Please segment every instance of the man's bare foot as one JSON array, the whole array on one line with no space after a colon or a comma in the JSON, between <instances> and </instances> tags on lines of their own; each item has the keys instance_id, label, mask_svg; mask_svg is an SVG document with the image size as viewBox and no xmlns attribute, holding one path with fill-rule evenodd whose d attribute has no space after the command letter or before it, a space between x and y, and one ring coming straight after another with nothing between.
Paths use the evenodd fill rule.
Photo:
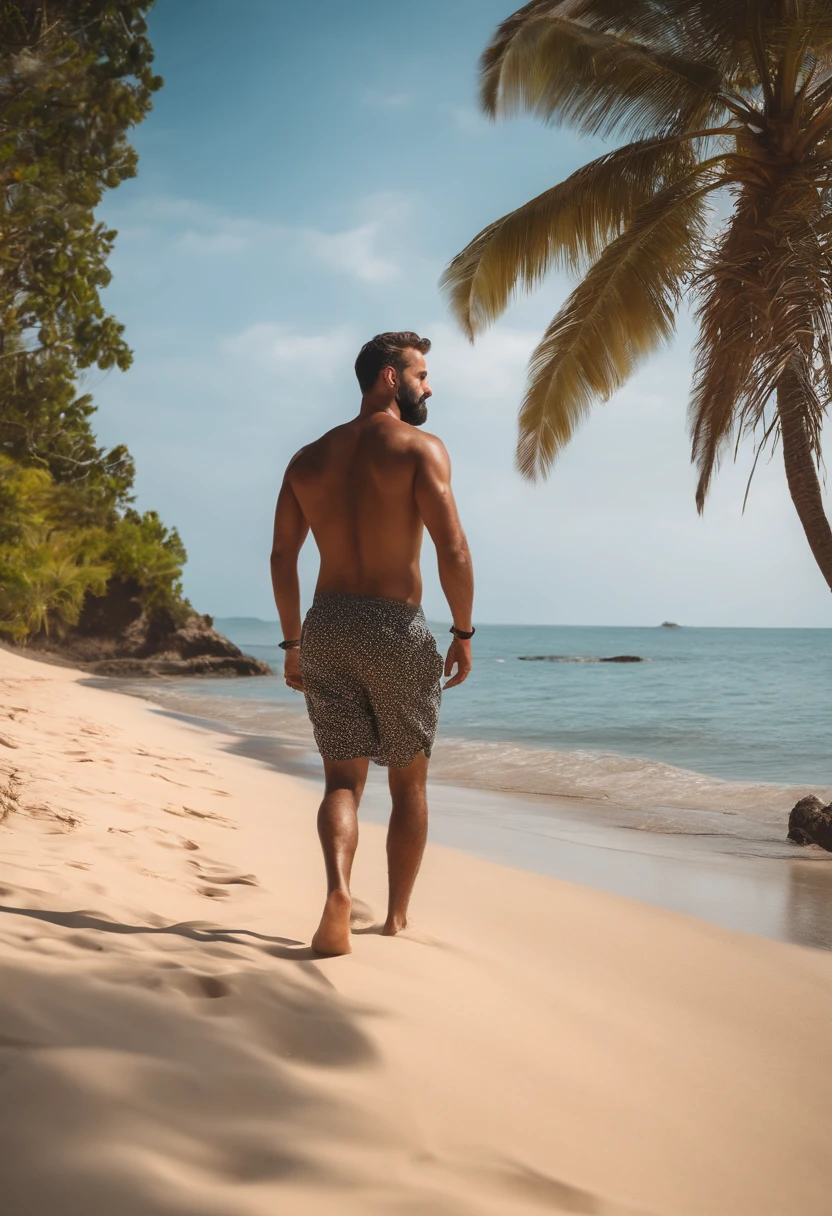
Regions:
<instances>
[{"instance_id":1,"label":"man's bare foot","mask_svg":"<svg viewBox=\"0 0 832 1216\"><path fill-rule=\"evenodd\" d=\"M394 915L390 914L382 929L382 935L389 936L394 936L407 927L407 920L406 915Z\"/></svg>"},{"instance_id":2,"label":"man's bare foot","mask_svg":"<svg viewBox=\"0 0 832 1216\"><path fill-rule=\"evenodd\" d=\"M350 927L351 897L346 891L336 890L328 895L320 924L312 940L312 948L319 953L332 956L351 953Z\"/></svg>"}]
</instances>

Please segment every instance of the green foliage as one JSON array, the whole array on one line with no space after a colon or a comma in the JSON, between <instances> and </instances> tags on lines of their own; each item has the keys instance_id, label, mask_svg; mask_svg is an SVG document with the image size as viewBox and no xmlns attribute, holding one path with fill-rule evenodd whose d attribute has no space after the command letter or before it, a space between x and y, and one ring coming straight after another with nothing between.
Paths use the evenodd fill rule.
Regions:
<instances>
[{"instance_id":1,"label":"green foliage","mask_svg":"<svg viewBox=\"0 0 832 1216\"><path fill-rule=\"evenodd\" d=\"M133 580L141 586L137 598L144 611L152 616L164 612L176 619L183 604L181 574L187 555L177 530L165 528L155 511L150 511L140 514L132 509L128 509L107 538L103 553L112 566L114 575L125 581Z\"/></svg>"},{"instance_id":2,"label":"green foliage","mask_svg":"<svg viewBox=\"0 0 832 1216\"><path fill-rule=\"evenodd\" d=\"M65 535L59 538L44 535L40 541L14 553L8 561L0 554L0 629L19 642L43 632L47 636L56 631L63 632L66 626L77 624L87 593L99 596L105 594L110 568L79 559L75 538Z\"/></svg>"},{"instance_id":3,"label":"green foliage","mask_svg":"<svg viewBox=\"0 0 832 1216\"><path fill-rule=\"evenodd\" d=\"M20 641L42 632L46 635L77 623L87 593L103 595L114 567L100 559L106 538L101 529L62 527L60 494L48 473L42 470L22 467L0 456L0 631Z\"/></svg>"},{"instance_id":4,"label":"green foliage","mask_svg":"<svg viewBox=\"0 0 832 1216\"><path fill-rule=\"evenodd\" d=\"M135 466L125 446L106 451L96 443L91 424L93 398L77 391L78 372L90 367L128 369L132 357L119 323L102 307L101 292L111 280L107 264L116 233L97 220L94 212L105 192L136 174L137 156L129 141L130 130L145 117L161 81L152 71L153 54L145 18L153 0L0 0L0 630L18 640L63 631L77 623L87 597L105 595L110 579L136 590L135 600L148 617L177 621L191 609L182 596L181 571L187 555L176 531L166 529L154 511L140 515L129 506Z\"/></svg>"},{"instance_id":5,"label":"green foliage","mask_svg":"<svg viewBox=\"0 0 832 1216\"><path fill-rule=\"evenodd\" d=\"M68 351L80 367L129 367L131 356L122 336L123 328L103 310L99 291L111 281L106 262L116 234L94 218L104 192L136 174L137 157L126 136L151 107L151 95L163 83L150 70L153 57L144 18L150 4L133 0L5 0L0 9L0 188L3 200L0 230L0 317L4 332L14 336L35 333L41 347Z\"/></svg>"},{"instance_id":6,"label":"green foliage","mask_svg":"<svg viewBox=\"0 0 832 1216\"><path fill-rule=\"evenodd\" d=\"M0 454L47 470L57 482L77 488L86 505L85 510L96 515L96 522L102 525L115 519L116 508L128 502L134 475L133 462L125 447L120 446L108 452L96 445L90 421L96 409L89 394L78 395L75 386L75 367L70 354L53 348L26 350L13 340L8 340L6 357L0 357Z\"/></svg>"},{"instance_id":7,"label":"green foliage","mask_svg":"<svg viewBox=\"0 0 832 1216\"><path fill-rule=\"evenodd\" d=\"M71 510L74 488L56 484L45 470L24 467L0 456L0 630L20 641L42 632L47 635L77 624L86 595L103 596L111 579L137 587L136 602L150 619L164 616L178 625L191 607L182 597L181 572L187 555L176 529L167 530L154 510L141 514L130 508L109 527L81 522Z\"/></svg>"}]
</instances>

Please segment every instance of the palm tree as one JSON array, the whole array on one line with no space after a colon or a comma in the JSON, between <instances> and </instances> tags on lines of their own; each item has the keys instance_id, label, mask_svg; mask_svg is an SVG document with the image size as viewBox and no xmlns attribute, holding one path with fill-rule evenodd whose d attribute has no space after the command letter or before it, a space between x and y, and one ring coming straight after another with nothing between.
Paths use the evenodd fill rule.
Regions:
<instances>
[{"instance_id":1,"label":"palm tree","mask_svg":"<svg viewBox=\"0 0 832 1216\"><path fill-rule=\"evenodd\" d=\"M518 288L531 289L556 265L584 275L531 356L528 383L519 418L518 467L528 478L544 476L596 399L609 399L644 357L672 337L679 303L688 296L699 328L689 417L699 512L723 453L750 434L758 456L768 443L781 442L789 490L817 564L832 589L832 531L824 512L820 483L821 432L832 385L832 0L532 0L501 24L481 59L481 104L491 117L523 110L589 134L629 141L588 164L561 183L488 226L452 261L442 278L454 312L471 339L502 313Z\"/></svg>"}]
</instances>

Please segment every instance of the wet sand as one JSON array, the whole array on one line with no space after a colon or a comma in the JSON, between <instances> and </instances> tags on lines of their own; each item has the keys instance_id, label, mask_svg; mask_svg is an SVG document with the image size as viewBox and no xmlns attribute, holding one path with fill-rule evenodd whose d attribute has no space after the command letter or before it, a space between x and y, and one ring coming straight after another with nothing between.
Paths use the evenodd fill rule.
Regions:
<instances>
[{"instance_id":1,"label":"wet sand","mask_svg":"<svg viewBox=\"0 0 832 1216\"><path fill-rule=\"evenodd\" d=\"M768 823L723 816L691 809L691 831L652 830L633 820L631 809L584 800L489 791L434 781L430 783L431 841L464 851L476 857L639 900L706 920L725 928L815 948L832 950L832 855L817 847L800 848L778 833ZM240 733L229 747L235 754L257 759L278 771L298 777L319 795L323 772L318 754L291 741ZM384 825L390 810L384 771L371 764L361 818ZM225 733L227 726L195 716L171 714ZM660 815L644 815L645 823L655 823ZM729 823L733 831L719 830Z\"/></svg>"}]
</instances>

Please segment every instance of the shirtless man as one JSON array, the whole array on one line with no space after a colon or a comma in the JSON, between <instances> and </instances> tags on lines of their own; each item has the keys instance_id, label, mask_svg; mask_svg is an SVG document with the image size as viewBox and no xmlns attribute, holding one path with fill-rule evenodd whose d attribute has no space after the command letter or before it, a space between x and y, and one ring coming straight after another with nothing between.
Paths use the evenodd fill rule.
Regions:
<instances>
[{"instance_id":1,"label":"shirtless man","mask_svg":"<svg viewBox=\"0 0 832 1216\"><path fill-rule=\"evenodd\" d=\"M324 912L312 943L318 952L331 955L350 952L350 874L358 840L357 812L371 760L388 768L392 807L387 840L389 903L383 934L394 935L406 926L409 901L422 858L427 834L426 776L438 718L443 670L447 689L463 683L471 669L473 579L471 557L452 494L448 453L439 438L418 430L426 420L430 395L425 358L431 343L412 332L379 334L362 348L354 365L363 397L359 415L300 450L288 465L277 503L271 564L273 587L284 639L286 684L303 693L325 770L325 795L318 814L318 831L326 865L327 894ZM436 546L441 584L452 614L454 637L443 665L421 609L420 550L425 526ZM297 559L310 528L320 553L320 570L313 604L302 626Z\"/></svg>"}]
</instances>

